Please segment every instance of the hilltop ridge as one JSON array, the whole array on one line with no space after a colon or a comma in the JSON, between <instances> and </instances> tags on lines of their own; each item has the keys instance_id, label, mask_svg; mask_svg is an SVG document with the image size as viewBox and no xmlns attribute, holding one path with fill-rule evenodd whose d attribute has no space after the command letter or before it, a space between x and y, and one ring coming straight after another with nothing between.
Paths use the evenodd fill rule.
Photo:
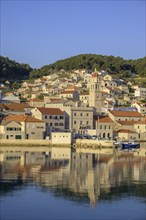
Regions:
<instances>
[{"instance_id":1,"label":"hilltop ridge","mask_svg":"<svg viewBox=\"0 0 146 220\"><path fill-rule=\"evenodd\" d=\"M95 68L100 71L100 70L104 70L108 71L111 75L114 75L118 77L118 78L127 79L127 80L132 77L133 79L136 78L140 79L142 84L146 86L146 80L144 80L146 77L146 57L144 57L139 59L131 60L133 59L127 60L126 60L120 57L111 56L107 56L94 54L81 54L79 55L70 57L65 59L59 60L51 64L43 66L39 69L31 68L29 64L19 64L18 62L10 60L9 58L0 56L0 62L1 74L0 81L4 81L9 80L14 81L34 79L47 75L49 75L55 72L59 71L63 69L63 70L68 72L77 69L85 69L93 71Z\"/></svg>"}]
</instances>

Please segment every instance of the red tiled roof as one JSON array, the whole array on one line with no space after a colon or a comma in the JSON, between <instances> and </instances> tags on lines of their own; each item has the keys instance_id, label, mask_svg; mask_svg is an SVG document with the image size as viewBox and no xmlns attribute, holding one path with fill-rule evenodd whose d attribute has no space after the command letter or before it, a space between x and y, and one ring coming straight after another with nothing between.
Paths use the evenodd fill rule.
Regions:
<instances>
[{"instance_id":1,"label":"red tiled roof","mask_svg":"<svg viewBox=\"0 0 146 220\"><path fill-rule=\"evenodd\" d=\"M30 99L29 102L45 102L43 100L36 98L32 99Z\"/></svg>"},{"instance_id":2,"label":"red tiled roof","mask_svg":"<svg viewBox=\"0 0 146 220\"><path fill-rule=\"evenodd\" d=\"M137 133L134 131L132 131L128 129L121 129L114 132L119 133Z\"/></svg>"},{"instance_id":3,"label":"red tiled roof","mask_svg":"<svg viewBox=\"0 0 146 220\"><path fill-rule=\"evenodd\" d=\"M33 107L25 103L12 103L10 104L5 104L5 107L8 109L15 111L24 111L24 108L31 108Z\"/></svg>"},{"instance_id":4,"label":"red tiled roof","mask_svg":"<svg viewBox=\"0 0 146 220\"><path fill-rule=\"evenodd\" d=\"M23 122L34 122L32 123L36 122L39 123L40 122L44 122L45 124L45 122L39 119L35 118L31 116L25 115L10 115L6 117L5 116L4 121L8 121Z\"/></svg>"},{"instance_id":5,"label":"red tiled roof","mask_svg":"<svg viewBox=\"0 0 146 220\"><path fill-rule=\"evenodd\" d=\"M122 125L134 125L135 123L135 121L116 121Z\"/></svg>"},{"instance_id":6,"label":"red tiled roof","mask_svg":"<svg viewBox=\"0 0 146 220\"><path fill-rule=\"evenodd\" d=\"M67 90L69 91L64 91L60 93L62 94L72 94L76 91L74 90Z\"/></svg>"},{"instance_id":7,"label":"red tiled roof","mask_svg":"<svg viewBox=\"0 0 146 220\"><path fill-rule=\"evenodd\" d=\"M137 104L141 107L146 107L146 103L137 102L136 104Z\"/></svg>"},{"instance_id":8,"label":"red tiled roof","mask_svg":"<svg viewBox=\"0 0 146 220\"><path fill-rule=\"evenodd\" d=\"M1 103L0 104L0 109L8 109L6 105Z\"/></svg>"},{"instance_id":9,"label":"red tiled roof","mask_svg":"<svg viewBox=\"0 0 146 220\"><path fill-rule=\"evenodd\" d=\"M89 95L89 92L81 92L80 95Z\"/></svg>"},{"instance_id":10,"label":"red tiled roof","mask_svg":"<svg viewBox=\"0 0 146 220\"><path fill-rule=\"evenodd\" d=\"M134 111L123 111L113 110L109 110L110 113L115 116L120 117L142 117L142 114L138 113L140 112Z\"/></svg>"},{"instance_id":11,"label":"red tiled roof","mask_svg":"<svg viewBox=\"0 0 146 220\"><path fill-rule=\"evenodd\" d=\"M137 121L133 124L145 124L146 126L146 117L144 117L144 119L140 121Z\"/></svg>"},{"instance_id":12,"label":"red tiled roof","mask_svg":"<svg viewBox=\"0 0 146 220\"><path fill-rule=\"evenodd\" d=\"M100 122L98 123L112 123L113 121L110 117L106 116L100 116L98 120L98 117L96 120Z\"/></svg>"},{"instance_id":13,"label":"red tiled roof","mask_svg":"<svg viewBox=\"0 0 146 220\"><path fill-rule=\"evenodd\" d=\"M62 111L58 108L47 108L41 107L43 108L37 108L42 114L51 115L64 115L64 112Z\"/></svg>"},{"instance_id":14,"label":"red tiled roof","mask_svg":"<svg viewBox=\"0 0 146 220\"><path fill-rule=\"evenodd\" d=\"M96 72L93 72L92 75L92 77L98 77L100 75Z\"/></svg>"},{"instance_id":15,"label":"red tiled roof","mask_svg":"<svg viewBox=\"0 0 146 220\"><path fill-rule=\"evenodd\" d=\"M70 85L64 90L68 91L73 90L78 90L79 88L74 85Z\"/></svg>"}]
</instances>

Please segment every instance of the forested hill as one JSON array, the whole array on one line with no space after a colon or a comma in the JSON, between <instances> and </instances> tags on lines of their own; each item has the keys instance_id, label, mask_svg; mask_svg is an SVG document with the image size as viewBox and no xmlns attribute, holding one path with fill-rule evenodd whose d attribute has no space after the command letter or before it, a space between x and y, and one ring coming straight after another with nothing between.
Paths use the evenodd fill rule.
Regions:
<instances>
[{"instance_id":1,"label":"forested hill","mask_svg":"<svg viewBox=\"0 0 146 220\"><path fill-rule=\"evenodd\" d=\"M21 64L13 60L10 60L10 59L6 57L0 56L0 82L5 82L6 80L13 81L17 81L25 79L29 79L29 75L30 73L33 69L27 64Z\"/></svg>"},{"instance_id":2,"label":"forested hill","mask_svg":"<svg viewBox=\"0 0 146 220\"><path fill-rule=\"evenodd\" d=\"M146 77L146 57L140 59L134 60L124 60L123 58L119 57L109 56L105 56L93 54L82 54L80 55L71 57L66 59L60 60L52 64L43 66L42 68L38 69L34 69L30 74L30 78L36 78L41 76L50 74L53 72L63 69L66 71L70 71L74 69L83 69L94 70L95 68L98 70L107 70L110 74L115 74L119 77L124 78L131 77L131 73L139 75L139 77Z\"/></svg>"},{"instance_id":3,"label":"forested hill","mask_svg":"<svg viewBox=\"0 0 146 220\"><path fill-rule=\"evenodd\" d=\"M33 69L27 64L20 64L17 62L9 59L9 58L1 56L0 59L0 81L3 82L7 80L13 81L17 81L29 79L34 79L40 77L44 75L48 75L60 70L63 69L66 71L69 71L77 69L83 69L94 70L95 68L98 70L106 70L111 74L123 79L127 79L132 77L133 76L138 78L144 82L142 84L146 85L146 57L140 59L134 60L125 60L121 57L107 56L92 54L83 54L75 56L66 59L60 60L52 64L43 66L39 69Z\"/></svg>"}]
</instances>

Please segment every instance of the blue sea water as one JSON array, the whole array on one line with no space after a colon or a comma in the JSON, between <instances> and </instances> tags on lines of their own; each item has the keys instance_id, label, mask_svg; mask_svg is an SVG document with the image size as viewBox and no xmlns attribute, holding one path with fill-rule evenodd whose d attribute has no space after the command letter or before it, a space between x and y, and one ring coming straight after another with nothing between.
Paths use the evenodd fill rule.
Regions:
<instances>
[{"instance_id":1,"label":"blue sea water","mask_svg":"<svg viewBox=\"0 0 146 220\"><path fill-rule=\"evenodd\" d=\"M34 151L8 150L4 149L1 153L0 174L0 220L7 220L80 220L85 219L113 220L146 220L146 157L134 156L126 154L121 156L113 154L102 154L86 152L76 152L68 148L45 151Z\"/></svg>"}]
</instances>

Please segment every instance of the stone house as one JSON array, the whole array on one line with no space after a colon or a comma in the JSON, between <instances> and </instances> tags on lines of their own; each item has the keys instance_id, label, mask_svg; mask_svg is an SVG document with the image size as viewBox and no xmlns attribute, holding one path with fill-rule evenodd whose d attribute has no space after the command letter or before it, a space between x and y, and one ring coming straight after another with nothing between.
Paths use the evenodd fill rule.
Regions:
<instances>
[{"instance_id":1,"label":"stone house","mask_svg":"<svg viewBox=\"0 0 146 220\"><path fill-rule=\"evenodd\" d=\"M143 120L136 122L135 121L134 128L135 130L138 134L138 138L146 141L146 117L144 117Z\"/></svg>"},{"instance_id":2,"label":"stone house","mask_svg":"<svg viewBox=\"0 0 146 220\"><path fill-rule=\"evenodd\" d=\"M3 115L6 115L4 116L12 114L14 115L15 113L15 115L19 114L21 115L30 114L30 112L33 108L33 107L25 103L12 103L8 104L3 104L1 111L1 114L3 111Z\"/></svg>"},{"instance_id":3,"label":"stone house","mask_svg":"<svg viewBox=\"0 0 146 220\"><path fill-rule=\"evenodd\" d=\"M32 99L31 98L28 102L30 106L35 107L44 107L45 103L43 100L36 98Z\"/></svg>"},{"instance_id":4,"label":"stone house","mask_svg":"<svg viewBox=\"0 0 146 220\"><path fill-rule=\"evenodd\" d=\"M113 121L110 117L106 116L99 116L97 117L96 118L95 123L96 123L95 125L97 133L97 135L99 138L108 139L113 138L113 126L114 122Z\"/></svg>"},{"instance_id":5,"label":"stone house","mask_svg":"<svg viewBox=\"0 0 146 220\"><path fill-rule=\"evenodd\" d=\"M131 105L136 108L138 112L142 114L142 115L146 115L146 103L136 102Z\"/></svg>"},{"instance_id":6,"label":"stone house","mask_svg":"<svg viewBox=\"0 0 146 220\"><path fill-rule=\"evenodd\" d=\"M79 92L75 90L66 90L68 91L64 91L60 93L60 98L67 98L75 100L78 100L79 98Z\"/></svg>"},{"instance_id":7,"label":"stone house","mask_svg":"<svg viewBox=\"0 0 146 220\"><path fill-rule=\"evenodd\" d=\"M44 121L38 119L31 116L25 115L10 115L6 117L5 117L2 122L0 126L0 132L2 139L40 139L44 139L45 135L46 126Z\"/></svg>"},{"instance_id":8,"label":"stone house","mask_svg":"<svg viewBox=\"0 0 146 220\"><path fill-rule=\"evenodd\" d=\"M46 122L46 134L49 135L53 131L64 131L65 127L65 113L58 108L47 108L44 107L40 108L36 108L32 109L31 114L32 112L32 116L34 116L34 117L44 121Z\"/></svg>"},{"instance_id":9,"label":"stone house","mask_svg":"<svg viewBox=\"0 0 146 220\"><path fill-rule=\"evenodd\" d=\"M79 99L87 108L89 105L89 92L82 92L81 94L80 92Z\"/></svg>"},{"instance_id":10,"label":"stone house","mask_svg":"<svg viewBox=\"0 0 146 220\"><path fill-rule=\"evenodd\" d=\"M146 88L142 87L137 87L139 88L135 89L135 94L134 92L135 97L142 98L140 99L145 99L146 97Z\"/></svg>"},{"instance_id":11,"label":"stone house","mask_svg":"<svg viewBox=\"0 0 146 220\"><path fill-rule=\"evenodd\" d=\"M134 139L138 139L138 135L136 131L134 131L127 129L119 129L121 130L114 131L114 137L118 138L119 139L125 141L123 140L128 140L126 141Z\"/></svg>"},{"instance_id":12,"label":"stone house","mask_svg":"<svg viewBox=\"0 0 146 220\"><path fill-rule=\"evenodd\" d=\"M142 114L138 113L140 112L134 111L124 111L112 110L108 110L108 112L107 112L109 117L114 121L138 121L142 119Z\"/></svg>"},{"instance_id":13,"label":"stone house","mask_svg":"<svg viewBox=\"0 0 146 220\"><path fill-rule=\"evenodd\" d=\"M93 129L93 108L91 107L72 107L71 106L69 115L70 121L69 120L70 128L70 129L74 129L76 132L81 131L80 133L86 130L87 129Z\"/></svg>"}]
</instances>

